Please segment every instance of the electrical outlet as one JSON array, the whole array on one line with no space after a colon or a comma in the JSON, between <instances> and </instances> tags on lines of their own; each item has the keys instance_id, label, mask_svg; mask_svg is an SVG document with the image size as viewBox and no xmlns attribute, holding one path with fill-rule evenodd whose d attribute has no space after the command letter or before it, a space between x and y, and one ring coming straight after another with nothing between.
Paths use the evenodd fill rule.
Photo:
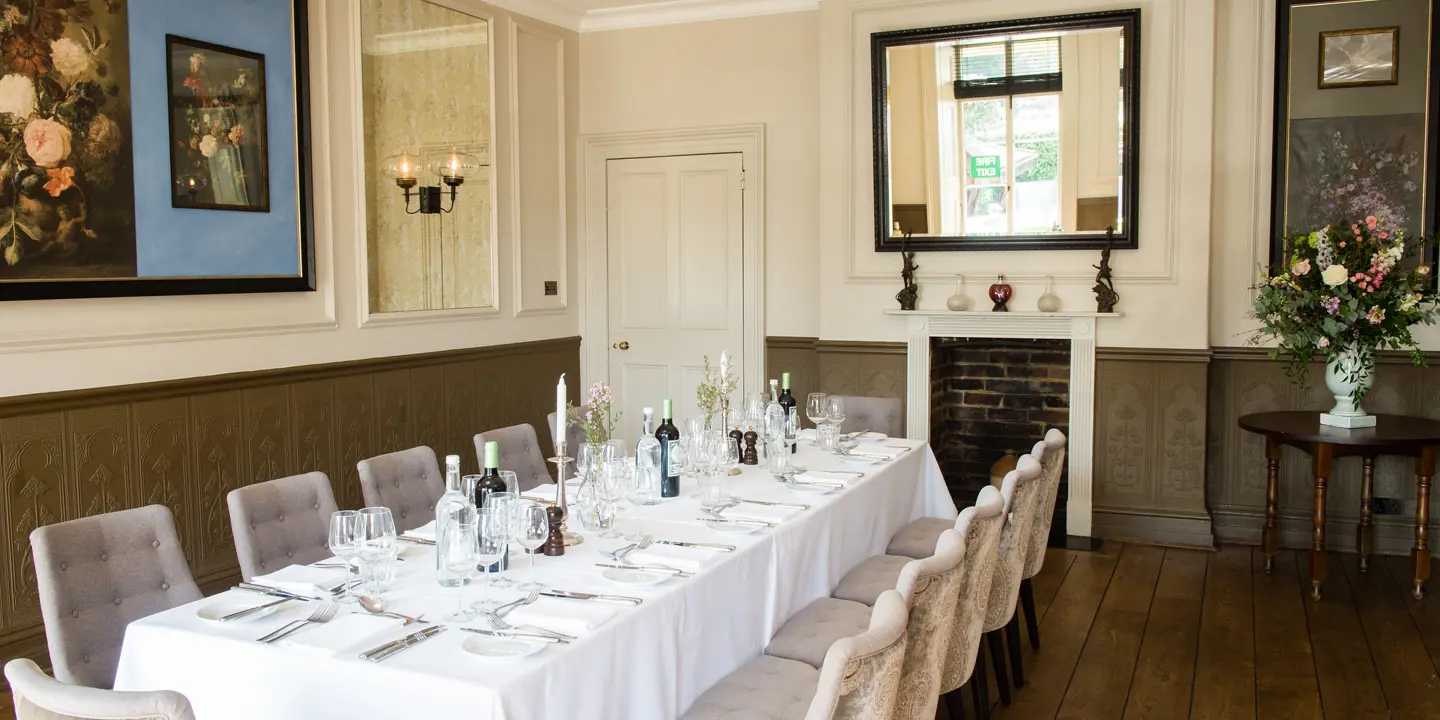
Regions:
<instances>
[{"instance_id":1,"label":"electrical outlet","mask_svg":"<svg viewBox=\"0 0 1440 720\"><path fill-rule=\"evenodd\" d=\"M1397 498L1392 498L1376 497L1373 501L1373 512L1377 515L1401 515L1403 512L1403 504L1401 499Z\"/></svg>"}]
</instances>

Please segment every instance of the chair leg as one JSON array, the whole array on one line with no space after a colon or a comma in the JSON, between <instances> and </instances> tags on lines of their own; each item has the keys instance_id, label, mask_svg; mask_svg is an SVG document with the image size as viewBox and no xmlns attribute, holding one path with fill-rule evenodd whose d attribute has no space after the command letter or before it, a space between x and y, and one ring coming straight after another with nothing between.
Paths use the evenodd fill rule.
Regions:
<instances>
[{"instance_id":1,"label":"chair leg","mask_svg":"<svg viewBox=\"0 0 1440 720\"><path fill-rule=\"evenodd\" d=\"M1020 619L1018 613L1013 616L1005 628L1005 632L1014 679L1014 686L1017 690L1024 687L1023 665L1022 661L1020 633Z\"/></svg>"},{"instance_id":2,"label":"chair leg","mask_svg":"<svg viewBox=\"0 0 1440 720\"><path fill-rule=\"evenodd\" d=\"M964 697L961 687L943 695L949 720L964 720L966 716L964 705Z\"/></svg>"},{"instance_id":3,"label":"chair leg","mask_svg":"<svg viewBox=\"0 0 1440 720\"><path fill-rule=\"evenodd\" d=\"M1010 706L1012 702L1010 686L1005 665L1005 651L1002 631L996 630L986 633L986 638L989 649L989 653L996 676L996 680L1003 706Z\"/></svg>"},{"instance_id":4,"label":"chair leg","mask_svg":"<svg viewBox=\"0 0 1440 720\"><path fill-rule=\"evenodd\" d=\"M1033 585L1031 579L1026 579L1021 582L1020 593L1020 599L1032 648L1038 651L1040 647L1040 637L1034 599Z\"/></svg>"},{"instance_id":5,"label":"chair leg","mask_svg":"<svg viewBox=\"0 0 1440 720\"><path fill-rule=\"evenodd\" d=\"M988 694L988 677L983 654L984 646L983 643L980 648L981 653L978 657L970 682L972 688L977 720L989 720L990 704Z\"/></svg>"}]
</instances>

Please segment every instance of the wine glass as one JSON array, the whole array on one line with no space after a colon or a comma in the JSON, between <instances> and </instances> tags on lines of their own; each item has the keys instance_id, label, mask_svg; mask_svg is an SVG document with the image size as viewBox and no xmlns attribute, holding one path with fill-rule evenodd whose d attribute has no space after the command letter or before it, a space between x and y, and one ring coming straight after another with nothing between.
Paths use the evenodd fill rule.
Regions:
<instances>
[{"instance_id":1,"label":"wine glass","mask_svg":"<svg viewBox=\"0 0 1440 720\"><path fill-rule=\"evenodd\" d=\"M658 475L646 467L637 466L627 476L624 491L624 498L633 508L634 521L631 525L631 531L625 534L625 540L638 541L641 536L641 522L640 507L657 503L659 498Z\"/></svg>"},{"instance_id":2,"label":"wine glass","mask_svg":"<svg viewBox=\"0 0 1440 720\"><path fill-rule=\"evenodd\" d=\"M508 492L518 496L520 492L519 485L518 476L515 471L503 470L497 470L498 474L500 478L504 483Z\"/></svg>"},{"instance_id":3,"label":"wine glass","mask_svg":"<svg viewBox=\"0 0 1440 720\"><path fill-rule=\"evenodd\" d=\"M806 417L817 427L827 419L826 407L827 401L827 395L824 393L808 393L806 407Z\"/></svg>"},{"instance_id":4,"label":"wine glass","mask_svg":"<svg viewBox=\"0 0 1440 720\"><path fill-rule=\"evenodd\" d=\"M623 459L607 461L601 473L597 478L598 520L597 524L602 531L601 538L612 539L621 536L616 527L616 505L624 492L629 464Z\"/></svg>"},{"instance_id":5,"label":"wine glass","mask_svg":"<svg viewBox=\"0 0 1440 720\"><path fill-rule=\"evenodd\" d=\"M396 542L396 530L391 509L383 507L367 507L359 511L359 526L362 546L360 552L363 579L371 595L380 598L393 580L398 552Z\"/></svg>"},{"instance_id":6,"label":"wine glass","mask_svg":"<svg viewBox=\"0 0 1440 720\"><path fill-rule=\"evenodd\" d=\"M500 517L508 519L513 523L515 508L519 501L518 494L510 492L492 492L486 497L484 507L496 509ZM511 588L514 584L505 574L506 567L496 567L496 576L492 583L495 588Z\"/></svg>"},{"instance_id":7,"label":"wine glass","mask_svg":"<svg viewBox=\"0 0 1440 720\"><path fill-rule=\"evenodd\" d=\"M518 587L522 590L529 591L540 590L545 586L535 580L535 550L545 543L549 534L549 522L546 507L538 503L529 502L518 505L517 518L518 530L516 534L518 542L525 548L529 557L529 580Z\"/></svg>"},{"instance_id":8,"label":"wine glass","mask_svg":"<svg viewBox=\"0 0 1440 720\"><path fill-rule=\"evenodd\" d=\"M718 478L719 469L723 464L724 447L729 443L729 438L719 431L711 431L696 438L695 464L700 486L699 498L702 507L712 507L719 503Z\"/></svg>"},{"instance_id":9,"label":"wine glass","mask_svg":"<svg viewBox=\"0 0 1440 720\"><path fill-rule=\"evenodd\" d=\"M478 550L471 566L472 570L481 567L485 568L486 583L484 593L475 605L483 609L491 605L492 574L490 569L500 562L507 554L509 541L513 528L513 515L494 506L478 510L474 546Z\"/></svg>"},{"instance_id":10,"label":"wine glass","mask_svg":"<svg viewBox=\"0 0 1440 720\"><path fill-rule=\"evenodd\" d=\"M741 465L740 449L733 438L725 434L722 438L721 448L717 453L717 464L719 468L716 474L728 475Z\"/></svg>"},{"instance_id":11,"label":"wine glass","mask_svg":"<svg viewBox=\"0 0 1440 720\"><path fill-rule=\"evenodd\" d=\"M476 571L477 563L484 562L483 547L479 540L481 525L480 519L485 517L485 510L477 518L467 514L449 519L444 525L436 546L441 566L460 580L456 587L457 605L455 612L444 617L448 622L467 622L475 617L466 608L464 602L464 589L468 580Z\"/></svg>"},{"instance_id":12,"label":"wine glass","mask_svg":"<svg viewBox=\"0 0 1440 720\"><path fill-rule=\"evenodd\" d=\"M764 392L751 394L746 401L745 411L747 416L747 421L752 423L752 427L758 427L759 423L763 421L764 410L768 404L768 395Z\"/></svg>"},{"instance_id":13,"label":"wine glass","mask_svg":"<svg viewBox=\"0 0 1440 720\"><path fill-rule=\"evenodd\" d=\"M603 446L590 443L582 443L576 455L575 467L582 485L589 480L591 474L599 465L602 460L604 450Z\"/></svg>"},{"instance_id":14,"label":"wine glass","mask_svg":"<svg viewBox=\"0 0 1440 720\"><path fill-rule=\"evenodd\" d=\"M362 545L360 531L359 512L351 510L333 511L330 521L328 536L328 546L330 551L344 562L343 593L337 601L343 603L357 602L357 598L350 593L350 562L359 556Z\"/></svg>"},{"instance_id":15,"label":"wine glass","mask_svg":"<svg viewBox=\"0 0 1440 720\"><path fill-rule=\"evenodd\" d=\"M621 459L626 456L627 449L623 440L619 439L611 439L605 443L605 454L604 459L607 461Z\"/></svg>"},{"instance_id":16,"label":"wine glass","mask_svg":"<svg viewBox=\"0 0 1440 720\"><path fill-rule=\"evenodd\" d=\"M829 422L838 426L842 426L846 417L845 403L843 397L837 396L829 396L826 401L826 418Z\"/></svg>"}]
</instances>

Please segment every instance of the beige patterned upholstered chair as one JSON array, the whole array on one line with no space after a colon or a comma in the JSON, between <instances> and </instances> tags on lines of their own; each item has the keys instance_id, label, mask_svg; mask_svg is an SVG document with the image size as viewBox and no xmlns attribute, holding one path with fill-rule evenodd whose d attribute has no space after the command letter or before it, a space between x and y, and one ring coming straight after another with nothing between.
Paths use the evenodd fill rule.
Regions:
<instances>
[{"instance_id":1,"label":"beige patterned upholstered chair","mask_svg":"<svg viewBox=\"0 0 1440 720\"><path fill-rule=\"evenodd\" d=\"M435 507L445 489L445 481L433 450L427 446L419 446L358 461L357 466L364 502L367 507L386 507L392 510L397 532L403 533L434 521Z\"/></svg>"},{"instance_id":2,"label":"beige patterned upholstered chair","mask_svg":"<svg viewBox=\"0 0 1440 720\"><path fill-rule=\"evenodd\" d=\"M955 620L943 667L939 689L946 698L952 719L964 717L961 687L975 677L972 687L977 717L983 720L989 714L988 683L983 664L978 662L983 623L998 559L999 540L1006 517L1005 495L1002 490L987 486L981 490L975 506L964 512L975 511L966 527L955 528L966 536L966 551ZM1015 478L1011 478L1012 494Z\"/></svg>"},{"instance_id":3,"label":"beige patterned upholstered chair","mask_svg":"<svg viewBox=\"0 0 1440 720\"><path fill-rule=\"evenodd\" d=\"M565 435L567 445L566 452L571 458L578 457L579 447L584 441L584 432L578 423L567 423ZM547 426L552 445L552 451L558 454L558 450L555 446L555 421L556 413L552 412L547 415ZM567 480L576 477L575 463L566 464Z\"/></svg>"},{"instance_id":4,"label":"beige patterned upholstered chair","mask_svg":"<svg viewBox=\"0 0 1440 720\"><path fill-rule=\"evenodd\" d=\"M1025 560L1042 485L1041 481L1044 446L1042 442L1036 444L1031 453L1020 457L1016 469L1007 474L1001 490L1007 509L1007 520L1002 531L990 595L986 603L986 614L982 629L985 633L1002 701L1007 707L1011 702L1011 692L1004 661L1006 644L1001 634L1002 629L1009 638L1012 651L1010 658L1015 688L1023 687L1023 669L1019 647L1019 626L1015 612Z\"/></svg>"},{"instance_id":5,"label":"beige patterned upholstered chair","mask_svg":"<svg viewBox=\"0 0 1440 720\"><path fill-rule=\"evenodd\" d=\"M248 486L231 491L227 499L237 555L243 579L270 573L293 564L309 564L329 557L328 534L330 517L338 508L329 479L323 472L311 472Z\"/></svg>"},{"instance_id":6,"label":"beige patterned upholstered chair","mask_svg":"<svg viewBox=\"0 0 1440 720\"><path fill-rule=\"evenodd\" d=\"M1067 438L1060 430L1053 428L1048 430L1043 441L1046 447L1042 468L1042 486L1036 518L1032 528L1030 544L1026 551L1026 559L1020 589L1020 603L1027 626L1031 645L1037 651L1040 647L1040 638L1035 606L1032 580L1042 569L1048 544L1060 482L1065 466Z\"/></svg>"},{"instance_id":7,"label":"beige patterned upholstered chair","mask_svg":"<svg viewBox=\"0 0 1440 720\"><path fill-rule=\"evenodd\" d=\"M877 598L866 629L857 635L841 638L830 645L818 669L808 663L761 655L705 692L684 716L685 720L885 720L895 716L907 646L907 608L902 595L891 589Z\"/></svg>"},{"instance_id":8,"label":"beige patterned upholstered chair","mask_svg":"<svg viewBox=\"0 0 1440 720\"><path fill-rule=\"evenodd\" d=\"M181 548L172 512L162 504L92 516L37 528L30 534L42 616L55 675L60 682L104 689L112 687L126 626L132 621L199 599L202 595L194 581Z\"/></svg>"},{"instance_id":9,"label":"beige patterned upholstered chair","mask_svg":"<svg viewBox=\"0 0 1440 720\"><path fill-rule=\"evenodd\" d=\"M880 432L892 437L902 437L904 433L903 401L899 399L861 396L838 396L844 400L846 416L841 428L842 432L857 432L863 430Z\"/></svg>"},{"instance_id":10,"label":"beige patterned upholstered chair","mask_svg":"<svg viewBox=\"0 0 1440 720\"><path fill-rule=\"evenodd\" d=\"M492 441L498 443L500 469L515 471L517 478L519 491L525 491L540 485L555 482L549 472L544 454L532 424L519 424L474 435L474 442L479 463L483 468L484 460L484 444Z\"/></svg>"},{"instance_id":11,"label":"beige patterned upholstered chair","mask_svg":"<svg viewBox=\"0 0 1440 720\"><path fill-rule=\"evenodd\" d=\"M123 692L65 684L47 676L31 659L13 659L5 665L4 674L12 690L17 720L83 720L101 718L108 720L195 720L190 703L183 695L172 691Z\"/></svg>"}]
</instances>

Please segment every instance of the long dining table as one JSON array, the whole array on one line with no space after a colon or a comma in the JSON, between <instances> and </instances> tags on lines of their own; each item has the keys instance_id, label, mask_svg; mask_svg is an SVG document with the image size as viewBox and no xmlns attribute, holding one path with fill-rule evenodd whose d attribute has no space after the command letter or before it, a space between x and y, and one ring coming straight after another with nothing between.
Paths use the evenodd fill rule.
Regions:
<instances>
[{"instance_id":1,"label":"long dining table","mask_svg":"<svg viewBox=\"0 0 1440 720\"><path fill-rule=\"evenodd\" d=\"M189 697L199 720L338 720L412 718L516 719L573 718L629 720L677 718L708 688L759 654L783 622L816 598L827 596L848 570L885 550L892 535L910 521L925 516L954 518L957 513L931 448L921 441L888 439L878 444L899 455L892 460L859 468L802 441L793 462L806 468L864 473L831 494L801 494L774 479L762 465L723 479L730 495L737 498L808 505L785 521L749 534L722 533L704 523L693 480L687 477L680 496L656 505L622 509L621 522L661 540L730 545L691 576L647 587L622 586L604 577L600 563L615 562L600 553L629 543L581 531L585 542L568 548L562 557L537 556L534 576L549 589L634 596L644 602L635 606L614 606L614 615L568 644L553 644L526 658L493 659L466 652L461 643L478 636L441 620L457 603L457 590L437 585L433 546L407 545L393 588L385 593L386 608L447 626L445 631L379 663L361 659L361 651L431 625L397 626L338 650L256 642L257 638L291 620L306 618L317 602L288 602L273 616L221 624L201 617L206 608L259 604L272 598L235 589L131 623L126 632L115 685L118 690L174 689ZM528 578L528 558L513 552L506 575L519 582ZM492 593L496 600L518 599L525 593L512 589ZM541 602L584 605L594 602L543 598ZM483 618L458 625L488 629ZM478 599L479 586L470 586L469 599ZM341 613L358 612L356 605L342 605Z\"/></svg>"}]
</instances>

